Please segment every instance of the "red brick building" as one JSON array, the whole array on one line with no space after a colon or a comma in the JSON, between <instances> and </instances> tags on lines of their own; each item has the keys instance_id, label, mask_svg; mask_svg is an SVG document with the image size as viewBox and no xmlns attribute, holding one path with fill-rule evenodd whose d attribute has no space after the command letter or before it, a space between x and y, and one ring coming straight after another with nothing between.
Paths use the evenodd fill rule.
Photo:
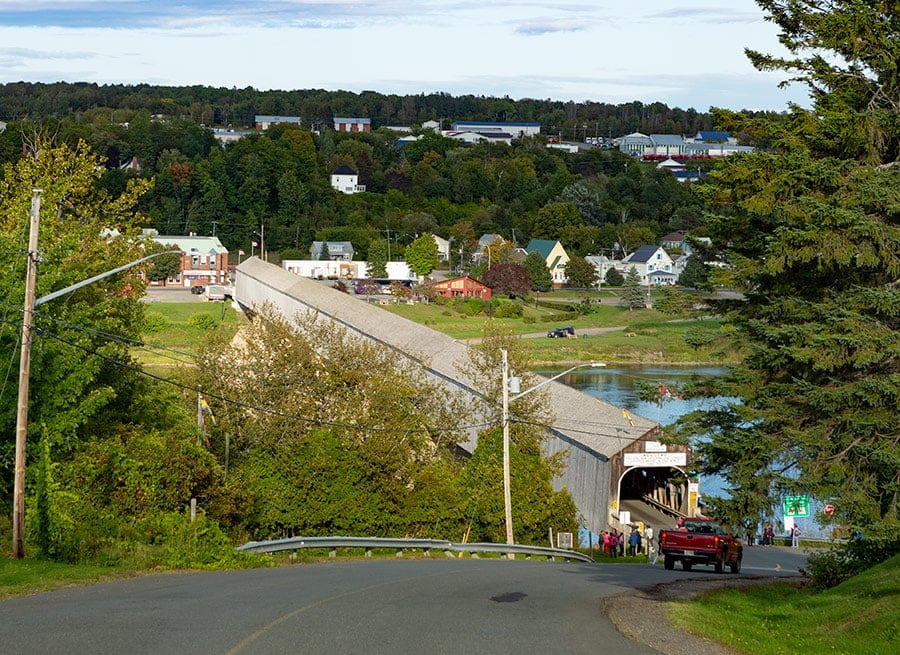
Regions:
<instances>
[{"instance_id":1,"label":"red brick building","mask_svg":"<svg viewBox=\"0 0 900 655\"><path fill-rule=\"evenodd\" d=\"M479 298L483 300L490 300L492 293L491 288L479 281L467 276L462 276L438 282L433 285L437 295L447 298Z\"/></svg>"},{"instance_id":2,"label":"red brick building","mask_svg":"<svg viewBox=\"0 0 900 655\"><path fill-rule=\"evenodd\" d=\"M162 235L152 233L147 235L161 245L182 250L179 274L155 283L160 286L174 286L188 288L194 286L216 284L225 285L229 284L228 265L228 251L216 237Z\"/></svg>"}]
</instances>

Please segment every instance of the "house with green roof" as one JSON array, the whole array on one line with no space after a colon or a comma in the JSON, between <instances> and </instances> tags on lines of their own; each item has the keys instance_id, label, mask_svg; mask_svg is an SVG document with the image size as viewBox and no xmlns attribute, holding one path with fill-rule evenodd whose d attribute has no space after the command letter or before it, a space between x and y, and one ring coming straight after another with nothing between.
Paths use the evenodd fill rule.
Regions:
<instances>
[{"instance_id":1,"label":"house with green roof","mask_svg":"<svg viewBox=\"0 0 900 655\"><path fill-rule=\"evenodd\" d=\"M228 250L223 246L218 237L212 236L199 236L192 232L188 236L174 235L159 235L156 230L146 229L143 234L157 243L166 247L172 247L181 251L180 268L178 273L166 279L153 282L154 285L183 287L188 288L195 286L215 284L224 285L229 284L228 267Z\"/></svg>"},{"instance_id":2,"label":"house with green roof","mask_svg":"<svg viewBox=\"0 0 900 655\"><path fill-rule=\"evenodd\" d=\"M538 252L543 258L550 272L554 287L558 288L564 286L567 282L565 268L570 259L563 247L559 241L549 240L532 239L525 248L526 253Z\"/></svg>"}]
</instances>

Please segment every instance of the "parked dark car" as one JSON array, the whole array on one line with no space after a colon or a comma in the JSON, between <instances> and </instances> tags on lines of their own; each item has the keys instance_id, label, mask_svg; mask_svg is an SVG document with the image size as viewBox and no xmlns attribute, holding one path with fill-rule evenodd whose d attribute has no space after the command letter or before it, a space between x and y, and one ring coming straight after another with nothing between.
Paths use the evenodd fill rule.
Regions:
<instances>
[{"instance_id":1,"label":"parked dark car","mask_svg":"<svg viewBox=\"0 0 900 655\"><path fill-rule=\"evenodd\" d=\"M201 295L205 292L205 287L202 285L196 285L191 287L191 293L195 295Z\"/></svg>"},{"instance_id":2,"label":"parked dark car","mask_svg":"<svg viewBox=\"0 0 900 655\"><path fill-rule=\"evenodd\" d=\"M547 336L551 338L574 338L575 334L575 329L571 326L564 327L560 327L552 329L548 331Z\"/></svg>"}]
</instances>

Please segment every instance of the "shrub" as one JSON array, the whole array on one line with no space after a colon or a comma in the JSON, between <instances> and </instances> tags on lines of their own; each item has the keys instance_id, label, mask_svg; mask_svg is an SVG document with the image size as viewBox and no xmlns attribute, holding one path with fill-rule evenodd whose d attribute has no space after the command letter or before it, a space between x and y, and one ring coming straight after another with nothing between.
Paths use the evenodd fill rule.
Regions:
<instances>
[{"instance_id":1,"label":"shrub","mask_svg":"<svg viewBox=\"0 0 900 655\"><path fill-rule=\"evenodd\" d=\"M824 589L836 586L852 575L848 569L845 559L840 551L836 549L831 549L810 554L807 560L807 565L805 571L809 576L814 586Z\"/></svg>"},{"instance_id":2,"label":"shrub","mask_svg":"<svg viewBox=\"0 0 900 655\"><path fill-rule=\"evenodd\" d=\"M513 302L501 302L496 305L494 312L494 316L497 318L517 318L523 316L523 309L520 304Z\"/></svg>"},{"instance_id":3,"label":"shrub","mask_svg":"<svg viewBox=\"0 0 900 655\"><path fill-rule=\"evenodd\" d=\"M160 558L160 565L167 568L189 568L218 569L260 566L266 559L236 551L217 523L205 517L201 511L192 522L187 513L172 513L164 515L159 522L159 529L156 541L161 547Z\"/></svg>"},{"instance_id":4,"label":"shrub","mask_svg":"<svg viewBox=\"0 0 900 655\"><path fill-rule=\"evenodd\" d=\"M171 326L171 322L164 316L156 312L147 312L145 318L144 331L148 333L154 333L161 332L167 329Z\"/></svg>"},{"instance_id":5,"label":"shrub","mask_svg":"<svg viewBox=\"0 0 900 655\"><path fill-rule=\"evenodd\" d=\"M698 329L693 329L685 332L683 336L684 342L696 350L698 350L702 347L706 347L711 345L715 342L716 334L708 330Z\"/></svg>"},{"instance_id":6,"label":"shrub","mask_svg":"<svg viewBox=\"0 0 900 655\"><path fill-rule=\"evenodd\" d=\"M597 305L589 298L583 298L577 306L573 310L582 315L587 315L595 313L597 310Z\"/></svg>"},{"instance_id":7,"label":"shrub","mask_svg":"<svg viewBox=\"0 0 900 655\"><path fill-rule=\"evenodd\" d=\"M609 286L622 286L624 283L624 277L617 269L609 268L605 276L605 283Z\"/></svg>"},{"instance_id":8,"label":"shrub","mask_svg":"<svg viewBox=\"0 0 900 655\"><path fill-rule=\"evenodd\" d=\"M470 316L475 316L483 312L486 304L481 299L475 298L469 298L460 307L460 311L464 314Z\"/></svg>"},{"instance_id":9,"label":"shrub","mask_svg":"<svg viewBox=\"0 0 900 655\"><path fill-rule=\"evenodd\" d=\"M217 320L208 314L196 314L189 317L188 324L192 327L204 330L213 330L218 324Z\"/></svg>"},{"instance_id":10,"label":"shrub","mask_svg":"<svg viewBox=\"0 0 900 655\"><path fill-rule=\"evenodd\" d=\"M669 287L663 287L659 289L659 294L654 303L654 308L665 314L672 315L681 315L692 307L694 300L690 295Z\"/></svg>"},{"instance_id":11,"label":"shrub","mask_svg":"<svg viewBox=\"0 0 900 655\"><path fill-rule=\"evenodd\" d=\"M900 525L896 521L883 523L866 535L857 531L853 537L846 542L834 546L828 550L810 555L807 561L807 571L814 585L821 588L829 588L890 558L900 552Z\"/></svg>"}]
</instances>

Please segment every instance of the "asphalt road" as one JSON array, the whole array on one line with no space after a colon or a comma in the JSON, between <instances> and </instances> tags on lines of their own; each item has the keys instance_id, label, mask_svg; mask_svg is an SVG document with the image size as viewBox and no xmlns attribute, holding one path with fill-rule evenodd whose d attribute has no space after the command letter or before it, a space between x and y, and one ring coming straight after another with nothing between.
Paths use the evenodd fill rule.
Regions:
<instances>
[{"instance_id":1,"label":"asphalt road","mask_svg":"<svg viewBox=\"0 0 900 655\"><path fill-rule=\"evenodd\" d=\"M587 653L610 652L622 655L657 652L623 638L602 612L603 599L635 588L678 579L717 576L703 567L692 572L664 571L662 566L474 559L355 560L240 571L161 574L82 587L73 587L0 602L0 642L4 655L23 653L348 653L363 654L434 653ZM789 548L745 548L744 574L795 574L805 557Z\"/></svg>"}]
</instances>

